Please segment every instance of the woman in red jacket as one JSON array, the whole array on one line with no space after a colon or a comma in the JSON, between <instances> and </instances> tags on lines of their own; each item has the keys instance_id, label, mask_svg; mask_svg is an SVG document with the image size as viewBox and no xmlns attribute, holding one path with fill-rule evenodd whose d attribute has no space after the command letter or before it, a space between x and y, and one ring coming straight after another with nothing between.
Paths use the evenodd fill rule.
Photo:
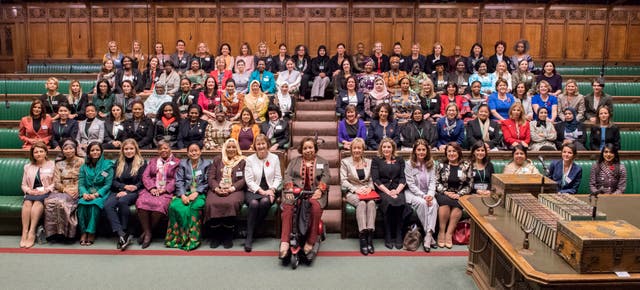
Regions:
<instances>
[{"instance_id":1,"label":"woman in red jacket","mask_svg":"<svg viewBox=\"0 0 640 290\"><path fill-rule=\"evenodd\" d=\"M525 147L528 148L531 139L529 123L525 118L524 109L520 102L515 102L509 110L509 119L502 121L501 127L504 137L504 141L506 145L510 148L516 145L520 144Z\"/></svg>"},{"instance_id":2,"label":"woman in red jacket","mask_svg":"<svg viewBox=\"0 0 640 290\"><path fill-rule=\"evenodd\" d=\"M22 147L24 149L30 149L32 145L39 141L43 142L48 146L53 134L52 125L52 118L45 113L43 102L37 99L32 102L29 115L22 118L19 124L19 139L24 143Z\"/></svg>"},{"instance_id":3,"label":"woman in red jacket","mask_svg":"<svg viewBox=\"0 0 640 290\"><path fill-rule=\"evenodd\" d=\"M218 89L218 95L222 95L226 88L227 81L233 77L233 74L231 70L227 69L227 65L224 57L218 56L216 59L216 69L210 73L210 76L214 78Z\"/></svg>"}]
</instances>

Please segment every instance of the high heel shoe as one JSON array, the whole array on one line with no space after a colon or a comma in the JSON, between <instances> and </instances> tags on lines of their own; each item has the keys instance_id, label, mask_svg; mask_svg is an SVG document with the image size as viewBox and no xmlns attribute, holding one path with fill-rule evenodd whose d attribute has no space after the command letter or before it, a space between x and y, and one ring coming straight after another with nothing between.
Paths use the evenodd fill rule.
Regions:
<instances>
[{"instance_id":1,"label":"high heel shoe","mask_svg":"<svg viewBox=\"0 0 640 290\"><path fill-rule=\"evenodd\" d=\"M452 240L452 235L446 234L445 239L445 247L449 249L451 249L453 245Z\"/></svg>"},{"instance_id":2,"label":"high heel shoe","mask_svg":"<svg viewBox=\"0 0 640 290\"><path fill-rule=\"evenodd\" d=\"M437 242L438 247L440 248L444 248L445 246L445 234L444 232L440 232L438 235Z\"/></svg>"}]
</instances>

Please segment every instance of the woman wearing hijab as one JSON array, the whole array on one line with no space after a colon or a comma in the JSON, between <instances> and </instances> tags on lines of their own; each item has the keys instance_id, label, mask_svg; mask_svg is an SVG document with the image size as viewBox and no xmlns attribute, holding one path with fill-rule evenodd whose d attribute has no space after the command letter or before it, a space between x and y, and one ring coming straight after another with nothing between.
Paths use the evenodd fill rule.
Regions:
<instances>
[{"instance_id":1,"label":"woman wearing hijab","mask_svg":"<svg viewBox=\"0 0 640 290\"><path fill-rule=\"evenodd\" d=\"M240 207L244 201L245 180L244 176L245 158L242 154L238 141L234 139L230 138L223 144L221 154L215 157L209 169L207 178L209 187L206 200L205 209L205 220L211 228L211 248L217 248L222 244L225 249L233 248L233 233L235 226L236 218L240 211Z\"/></svg>"},{"instance_id":2,"label":"woman wearing hijab","mask_svg":"<svg viewBox=\"0 0 640 290\"><path fill-rule=\"evenodd\" d=\"M365 94L365 102L364 106L366 115L365 120L371 120L375 118L376 109L380 104L385 103L390 104L392 100L392 97L388 90L382 77L376 76L373 82L374 84L372 90Z\"/></svg>"},{"instance_id":3,"label":"woman wearing hijab","mask_svg":"<svg viewBox=\"0 0 640 290\"><path fill-rule=\"evenodd\" d=\"M244 103L246 108L247 108L253 113L253 118L257 123L261 123L265 121L265 114L267 110L269 103L269 99L267 95L261 91L260 82L256 80L250 82L250 91L245 97Z\"/></svg>"},{"instance_id":4,"label":"woman wearing hijab","mask_svg":"<svg viewBox=\"0 0 640 290\"><path fill-rule=\"evenodd\" d=\"M163 103L172 102L172 97L165 93L165 87L164 83L157 83L153 92L144 102L144 115L152 119L156 118L156 114L160 108Z\"/></svg>"},{"instance_id":5,"label":"woman wearing hijab","mask_svg":"<svg viewBox=\"0 0 640 290\"><path fill-rule=\"evenodd\" d=\"M548 116L549 112L546 107L540 107L537 112L538 120L530 121L531 143L529 149L533 151L543 150L544 151L553 151L557 150L555 144L557 137L556 131L551 120L550 120Z\"/></svg>"},{"instance_id":6,"label":"woman wearing hijab","mask_svg":"<svg viewBox=\"0 0 640 290\"><path fill-rule=\"evenodd\" d=\"M564 121L560 122L555 125L555 129L557 134L556 147L560 148L564 145L569 143L573 143L578 151L582 151L583 150L587 150L585 145L586 141L586 131L583 123L579 122L577 119L577 113L575 109L571 107L564 108L563 117Z\"/></svg>"},{"instance_id":7,"label":"woman wearing hijab","mask_svg":"<svg viewBox=\"0 0 640 290\"><path fill-rule=\"evenodd\" d=\"M326 54L326 46L322 45L318 48L317 54L318 56L311 61L311 69L314 79L311 91L311 99L321 99L324 97L326 89L329 84L331 80L330 76L331 76L329 65L330 58Z\"/></svg>"}]
</instances>

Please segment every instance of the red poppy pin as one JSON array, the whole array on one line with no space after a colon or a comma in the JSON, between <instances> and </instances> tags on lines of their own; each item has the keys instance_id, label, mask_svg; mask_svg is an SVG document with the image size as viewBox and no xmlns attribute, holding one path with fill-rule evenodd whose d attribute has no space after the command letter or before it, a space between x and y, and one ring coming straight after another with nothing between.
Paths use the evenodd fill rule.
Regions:
<instances>
[{"instance_id":1,"label":"red poppy pin","mask_svg":"<svg viewBox=\"0 0 640 290\"><path fill-rule=\"evenodd\" d=\"M268 167L269 167L270 164L269 161L266 161L265 166Z\"/></svg>"}]
</instances>

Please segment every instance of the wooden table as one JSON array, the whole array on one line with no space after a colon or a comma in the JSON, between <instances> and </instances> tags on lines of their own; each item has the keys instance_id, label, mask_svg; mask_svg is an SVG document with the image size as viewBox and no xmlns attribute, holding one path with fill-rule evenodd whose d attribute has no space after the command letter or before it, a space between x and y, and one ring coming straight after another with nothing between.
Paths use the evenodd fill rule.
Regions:
<instances>
[{"instance_id":1,"label":"wooden table","mask_svg":"<svg viewBox=\"0 0 640 290\"><path fill-rule=\"evenodd\" d=\"M504 196L505 193L532 193L536 198L540 191L542 178L542 174L492 174L492 190L495 194L494 198L498 198L503 197L501 204L504 208L505 201ZM544 188L544 193L557 193L557 183L548 177L544 177L545 181Z\"/></svg>"},{"instance_id":2,"label":"wooden table","mask_svg":"<svg viewBox=\"0 0 640 290\"><path fill-rule=\"evenodd\" d=\"M551 249L534 236L530 235L530 251L522 250L524 235L517 221L503 207L497 207L493 218L486 218L487 212L479 197L470 195L461 197L460 203L471 216L471 236L469 246L469 255L467 273L471 275L480 289L640 289L640 273L631 273L629 278L620 278L615 273L608 274L579 274ZM606 196L600 195L598 210L606 212L608 220L615 220L622 219L640 228L640 216L636 213L640 205L640 195L626 195ZM587 200L588 196L578 197Z\"/></svg>"}]
</instances>

